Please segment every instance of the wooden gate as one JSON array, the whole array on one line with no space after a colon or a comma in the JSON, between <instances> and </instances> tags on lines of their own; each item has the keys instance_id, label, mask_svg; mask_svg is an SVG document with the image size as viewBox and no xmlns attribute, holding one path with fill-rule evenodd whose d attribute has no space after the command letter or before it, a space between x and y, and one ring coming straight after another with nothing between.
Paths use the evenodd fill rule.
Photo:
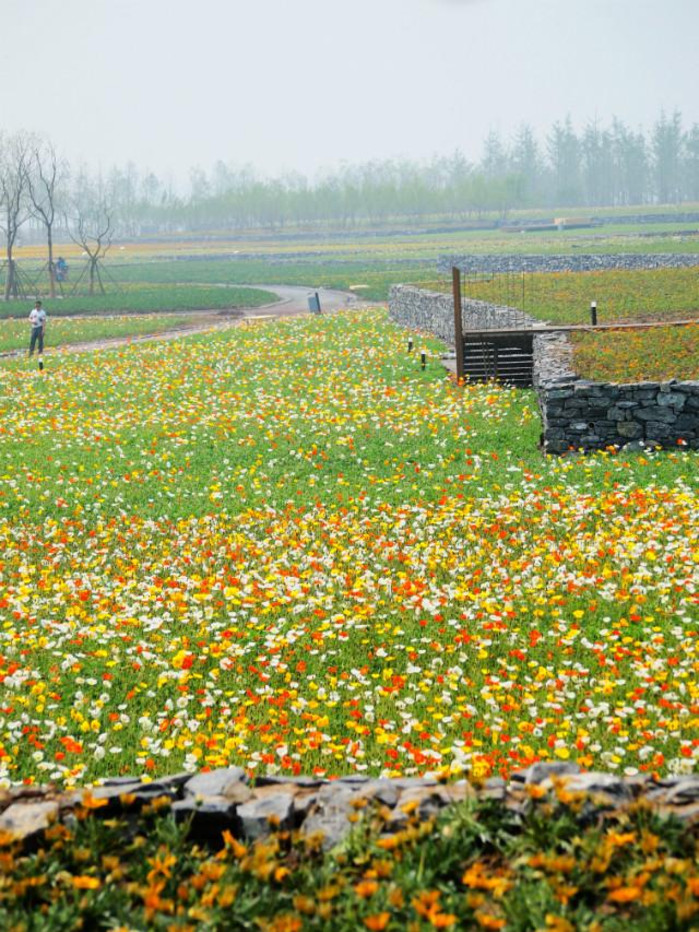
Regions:
<instances>
[{"instance_id":1,"label":"wooden gate","mask_svg":"<svg viewBox=\"0 0 699 932\"><path fill-rule=\"evenodd\" d=\"M482 331L478 333L463 333L463 366L464 376L471 381L485 381L493 379L519 387L531 387L533 383L533 332L501 333Z\"/></svg>"}]
</instances>

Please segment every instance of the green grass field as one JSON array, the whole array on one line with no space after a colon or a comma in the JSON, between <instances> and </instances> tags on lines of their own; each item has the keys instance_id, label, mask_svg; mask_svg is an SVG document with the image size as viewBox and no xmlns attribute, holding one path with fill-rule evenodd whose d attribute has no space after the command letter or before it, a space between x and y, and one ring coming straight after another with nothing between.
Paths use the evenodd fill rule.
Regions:
<instances>
[{"instance_id":1,"label":"green grass field","mask_svg":"<svg viewBox=\"0 0 699 932\"><path fill-rule=\"evenodd\" d=\"M610 271L586 273L565 273L531 274L517 280L508 276L496 276L488 281L464 281L463 293L472 298L519 307L535 317L552 323L573 324L588 324L590 319L589 312L591 301L597 302L599 323L622 321L679 320L699 317L699 268L632 271Z\"/></svg>"},{"instance_id":2,"label":"green grass field","mask_svg":"<svg viewBox=\"0 0 699 932\"><path fill-rule=\"evenodd\" d=\"M45 335L45 348L49 354L55 348L82 343L124 337L131 337L149 334L155 334L185 326L192 323L192 316L173 313L165 315L138 315L116 316L106 315L95 317L58 317L50 319ZM0 319L0 352L5 353L28 348L29 328L26 321L13 318Z\"/></svg>"},{"instance_id":3,"label":"green grass field","mask_svg":"<svg viewBox=\"0 0 699 932\"><path fill-rule=\"evenodd\" d=\"M118 314L122 316L158 313L173 313L191 310L257 307L276 301L276 295L269 291L242 287L214 287L205 282L187 282L175 283L143 281L112 286L105 295L67 294L52 301L44 297L44 302L50 317L81 315ZM11 318L26 319L34 303L32 298L8 301L0 304L0 318Z\"/></svg>"},{"instance_id":4,"label":"green grass field","mask_svg":"<svg viewBox=\"0 0 699 932\"><path fill-rule=\"evenodd\" d=\"M111 278L123 288L131 286L133 298L140 291L149 292L148 305L136 308L142 311L184 309L184 305L170 307L177 294L187 295L188 307L202 307L184 286L214 285L289 284L345 290L357 285L366 285L359 293L370 300L385 301L391 284L400 282L421 283L435 287L449 285L435 273L439 255L468 253L479 254L506 253L561 254L627 252L640 253L699 252L699 235L695 224L675 223L606 226L590 230L512 234L497 230L430 229L296 235L266 235L232 236L224 234L198 242L165 241L128 243L110 253L104 264ZM20 261L31 281L39 278L36 248ZM69 256L74 277L80 274L80 259ZM153 295L153 287L171 285L174 293L166 298L166 289ZM108 310L120 309L109 298ZM219 307L213 294L209 307ZM90 305L85 311L102 309Z\"/></svg>"}]
</instances>

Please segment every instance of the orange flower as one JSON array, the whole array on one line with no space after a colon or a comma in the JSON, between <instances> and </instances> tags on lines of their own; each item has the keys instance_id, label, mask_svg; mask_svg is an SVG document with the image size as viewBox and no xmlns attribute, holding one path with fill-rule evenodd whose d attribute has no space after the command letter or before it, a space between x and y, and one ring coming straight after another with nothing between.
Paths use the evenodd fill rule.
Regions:
<instances>
[{"instance_id":1,"label":"orange flower","mask_svg":"<svg viewBox=\"0 0 699 932\"><path fill-rule=\"evenodd\" d=\"M380 932L386 928L390 919L390 913L386 912L382 912L368 917L364 919L364 925L372 932Z\"/></svg>"},{"instance_id":2,"label":"orange flower","mask_svg":"<svg viewBox=\"0 0 699 932\"><path fill-rule=\"evenodd\" d=\"M546 928L552 932L575 932L575 927L565 918L552 914L546 914Z\"/></svg>"},{"instance_id":3,"label":"orange flower","mask_svg":"<svg viewBox=\"0 0 699 932\"><path fill-rule=\"evenodd\" d=\"M71 883L75 889L86 890L91 890L98 889L101 885L101 881L97 878L84 875L73 876Z\"/></svg>"},{"instance_id":4,"label":"orange flower","mask_svg":"<svg viewBox=\"0 0 699 932\"><path fill-rule=\"evenodd\" d=\"M501 930L506 924L504 919L493 916L493 915L480 912L475 913L475 918L481 928L489 930Z\"/></svg>"},{"instance_id":5,"label":"orange flower","mask_svg":"<svg viewBox=\"0 0 699 932\"><path fill-rule=\"evenodd\" d=\"M362 880L353 888L358 897L363 898L369 898L375 894L379 887L379 884L374 880Z\"/></svg>"},{"instance_id":6,"label":"orange flower","mask_svg":"<svg viewBox=\"0 0 699 932\"><path fill-rule=\"evenodd\" d=\"M429 914L427 918L431 925L435 928L448 928L456 924L457 920L457 916L453 914L448 914L435 911Z\"/></svg>"},{"instance_id":7,"label":"orange flower","mask_svg":"<svg viewBox=\"0 0 699 932\"><path fill-rule=\"evenodd\" d=\"M632 902L640 897L643 892L641 888L634 886L623 886L625 887L620 887L611 892L607 897L608 901L618 903L627 903Z\"/></svg>"},{"instance_id":8,"label":"orange flower","mask_svg":"<svg viewBox=\"0 0 699 932\"><path fill-rule=\"evenodd\" d=\"M283 915L273 920L266 928L271 932L300 932L303 926L302 920L297 917L290 915Z\"/></svg>"},{"instance_id":9,"label":"orange flower","mask_svg":"<svg viewBox=\"0 0 699 932\"><path fill-rule=\"evenodd\" d=\"M81 802L83 807L91 810L101 808L108 805L108 800L100 798L94 797L90 791L86 791L83 795Z\"/></svg>"}]
</instances>

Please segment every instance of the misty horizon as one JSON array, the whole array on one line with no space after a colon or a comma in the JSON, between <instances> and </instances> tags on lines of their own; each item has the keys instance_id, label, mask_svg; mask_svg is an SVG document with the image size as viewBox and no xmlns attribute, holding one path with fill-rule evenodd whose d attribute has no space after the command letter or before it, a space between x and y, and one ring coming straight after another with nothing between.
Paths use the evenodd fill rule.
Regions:
<instances>
[{"instance_id":1,"label":"misty horizon","mask_svg":"<svg viewBox=\"0 0 699 932\"><path fill-rule=\"evenodd\" d=\"M335 171L342 165L401 158L421 162L459 151L472 163L478 160L483 140L494 130L508 141L525 122L539 138L556 121L571 115L577 129L597 120L603 126L616 114L632 129L648 128L661 112L680 111L687 126L699 121L694 43L699 31L699 5L693 0L457 0L359 0L350 8L335 9L318 0L302 0L292 7L273 0L250 6L238 0L201 0L195 11L185 0L93 0L63 0L59 7L47 0L6 0L4 24L8 37L0 67L5 93L2 129L9 133L24 128L45 133L71 162L105 170L130 161L181 187L194 166L209 171L217 161L240 167L252 165L265 179L298 172L308 177Z\"/></svg>"}]
</instances>

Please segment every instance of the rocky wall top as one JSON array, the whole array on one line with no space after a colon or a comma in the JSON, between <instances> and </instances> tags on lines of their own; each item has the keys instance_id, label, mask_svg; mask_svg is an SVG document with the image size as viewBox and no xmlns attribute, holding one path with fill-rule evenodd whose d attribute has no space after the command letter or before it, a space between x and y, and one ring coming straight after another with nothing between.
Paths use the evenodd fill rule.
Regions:
<instances>
[{"instance_id":1,"label":"rocky wall top","mask_svg":"<svg viewBox=\"0 0 699 932\"><path fill-rule=\"evenodd\" d=\"M401 326L430 333L453 346L455 342L453 298L451 294L427 291L406 285L395 285L390 288L389 303L389 317ZM471 329L516 328L543 327L542 322L516 308L464 297L462 301L462 326L464 331Z\"/></svg>"},{"instance_id":2,"label":"rocky wall top","mask_svg":"<svg viewBox=\"0 0 699 932\"><path fill-rule=\"evenodd\" d=\"M421 820L431 819L444 809L467 800L491 799L519 815L526 812L537 798L560 787L588 802L577 809L582 821L603 810L614 812L641 800L660 814L691 824L699 820L699 775L675 775L660 779L647 775L625 777L610 773L582 772L575 762L538 762L512 775L509 781L493 777L478 788L464 779L447 784L434 777L374 778L354 774L332 781L314 777L260 776L252 786L243 769L233 767L195 774L181 773L144 783L139 778L119 777L104 781L104 785L60 793L49 786L20 786L0 792L0 834L29 842L57 821L69 821L77 808L86 805L97 817L110 817L138 810L158 800L168 802L164 811L187 823L198 837L215 842L225 829L248 841L268 834L274 828L299 830L302 834L322 837L323 848L330 849L347 837L361 810L372 811L370 803L384 810L383 833L396 833L406 826L411 812Z\"/></svg>"},{"instance_id":3,"label":"rocky wall top","mask_svg":"<svg viewBox=\"0 0 699 932\"><path fill-rule=\"evenodd\" d=\"M532 273L589 272L610 270L629 271L699 267L699 254L618 254L534 255L501 254L497 255L443 255L438 260L439 273L448 274L454 266L464 274L494 273L498 274L527 272Z\"/></svg>"}]
</instances>

